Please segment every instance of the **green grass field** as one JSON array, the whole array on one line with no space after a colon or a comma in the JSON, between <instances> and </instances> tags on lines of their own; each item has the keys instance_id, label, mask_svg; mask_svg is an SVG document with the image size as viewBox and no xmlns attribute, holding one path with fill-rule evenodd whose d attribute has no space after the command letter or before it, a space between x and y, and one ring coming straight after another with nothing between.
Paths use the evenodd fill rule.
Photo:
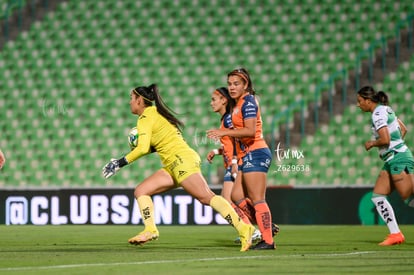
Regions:
<instances>
[{"instance_id":1,"label":"green grass field","mask_svg":"<svg viewBox=\"0 0 414 275\"><path fill-rule=\"evenodd\" d=\"M273 251L255 251L239 252L239 245L233 243L236 236L235 230L229 226L160 226L160 239L141 246L130 246L126 240L142 229L142 226L68 226L0 226L0 274L214 274L342 274L346 273L363 274L371 273L414 274L414 226L410 225L400 226L406 237L406 244L389 247L381 247L377 245L386 235L388 231L385 226L305 226L281 225L281 233L275 237L277 249Z\"/></svg>"}]
</instances>

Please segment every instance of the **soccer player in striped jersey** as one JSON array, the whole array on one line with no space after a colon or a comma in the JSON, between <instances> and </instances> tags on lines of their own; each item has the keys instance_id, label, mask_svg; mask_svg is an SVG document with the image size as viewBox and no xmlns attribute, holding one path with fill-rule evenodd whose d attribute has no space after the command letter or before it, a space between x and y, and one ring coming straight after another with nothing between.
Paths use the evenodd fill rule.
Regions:
<instances>
[{"instance_id":1,"label":"soccer player in striped jersey","mask_svg":"<svg viewBox=\"0 0 414 275\"><path fill-rule=\"evenodd\" d=\"M105 178L111 177L120 169L152 151L157 152L164 166L135 187L134 195L139 206L144 225L144 230L127 241L131 244L143 244L159 237L159 232L154 221L154 206L151 196L181 187L188 193L205 205L209 205L233 226L237 230L242 241L240 251L246 251L250 248L252 235L255 229L252 225L244 223L228 202L221 196L215 194L209 187L201 173L199 156L184 140L181 133L182 123L175 117L170 109L166 106L159 93L157 85L153 84L149 86L143 86L133 89L130 94L130 109L133 114L138 115L137 127L138 131L138 140L137 147L120 159L113 159L104 166L102 173Z\"/></svg>"},{"instance_id":2,"label":"soccer player in striped jersey","mask_svg":"<svg viewBox=\"0 0 414 275\"><path fill-rule=\"evenodd\" d=\"M389 104L387 94L381 91L377 92L370 86L365 86L358 91L357 96L357 105L362 111L371 113L372 125L373 139L365 142L365 149L369 150L376 146L379 150L379 156L385 162L376 181L373 192L372 200L378 213L387 225L390 233L379 245L384 246L399 244L404 242L405 238L399 227L392 207L386 197L395 189L408 205L414 207L412 196L414 189L414 159L411 152L404 142L403 138L407 130L404 124L399 120Z\"/></svg>"},{"instance_id":3,"label":"soccer player in striped jersey","mask_svg":"<svg viewBox=\"0 0 414 275\"><path fill-rule=\"evenodd\" d=\"M212 129L207 132L209 138L218 139L223 136L229 136L235 138L236 142L236 147L239 163L239 170L232 193L232 200L248 215L250 220L255 219L262 235L262 241L251 248L255 250L270 249L275 249L272 230L272 216L265 198L267 183L267 173L271 163L272 155L262 135L262 122L259 105L255 93L250 76L246 69L242 68L231 71L227 76L228 89L232 98L236 100L236 105L233 109L232 116L232 120L234 129Z\"/></svg>"}]
</instances>

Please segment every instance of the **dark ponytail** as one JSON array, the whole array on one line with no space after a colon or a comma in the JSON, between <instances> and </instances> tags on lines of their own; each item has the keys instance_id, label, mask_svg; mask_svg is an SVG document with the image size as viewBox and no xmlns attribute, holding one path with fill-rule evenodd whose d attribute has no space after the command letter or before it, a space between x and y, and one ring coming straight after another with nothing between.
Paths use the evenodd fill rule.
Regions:
<instances>
[{"instance_id":1,"label":"dark ponytail","mask_svg":"<svg viewBox=\"0 0 414 275\"><path fill-rule=\"evenodd\" d=\"M369 99L373 102L375 103L379 103L383 105L389 105L389 101L388 96L385 92L382 91L376 92L372 86L364 86L366 87L362 87L358 92L358 95L365 99Z\"/></svg>"},{"instance_id":2,"label":"dark ponytail","mask_svg":"<svg viewBox=\"0 0 414 275\"><path fill-rule=\"evenodd\" d=\"M234 99L232 98L231 97L227 88L225 87L220 87L215 90L221 94L221 95L227 99L226 111L225 114L227 114L231 113L235 105L236 104Z\"/></svg>"},{"instance_id":3,"label":"dark ponytail","mask_svg":"<svg viewBox=\"0 0 414 275\"><path fill-rule=\"evenodd\" d=\"M144 100L144 104L147 106L152 106L154 101L158 112L159 113L172 124L181 132L184 127L184 124L174 116L174 112L165 104L160 95L158 90L158 86L156 84L152 84L147 87L143 86L135 88L136 93L141 96Z\"/></svg>"},{"instance_id":4,"label":"dark ponytail","mask_svg":"<svg viewBox=\"0 0 414 275\"><path fill-rule=\"evenodd\" d=\"M385 92L381 91L380 91L376 94L376 98L379 100L377 101L383 105L389 105L389 101L388 96Z\"/></svg>"}]
</instances>

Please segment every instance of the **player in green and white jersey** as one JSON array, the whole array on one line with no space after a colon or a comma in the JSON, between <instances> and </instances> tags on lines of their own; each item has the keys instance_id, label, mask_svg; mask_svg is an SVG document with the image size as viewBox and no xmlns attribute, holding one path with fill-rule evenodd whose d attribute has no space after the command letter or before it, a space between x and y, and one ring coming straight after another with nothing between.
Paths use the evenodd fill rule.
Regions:
<instances>
[{"instance_id":1,"label":"player in green and white jersey","mask_svg":"<svg viewBox=\"0 0 414 275\"><path fill-rule=\"evenodd\" d=\"M411 152L404 142L404 137L407 131L406 127L401 120L399 120L389 104L387 94L381 91L377 92L370 85L359 89L357 96L357 105L361 110L372 114L372 123L373 139L365 142L365 149L369 150L374 147L378 147L380 158L384 161L384 165L376 181L373 193L372 200L376 207L377 211L387 225L390 233L384 241L378 245L385 246L404 243L405 238L400 230L391 205L386 198L395 188L405 202L410 206L414 207L413 193L414 189L414 159Z\"/></svg>"}]
</instances>

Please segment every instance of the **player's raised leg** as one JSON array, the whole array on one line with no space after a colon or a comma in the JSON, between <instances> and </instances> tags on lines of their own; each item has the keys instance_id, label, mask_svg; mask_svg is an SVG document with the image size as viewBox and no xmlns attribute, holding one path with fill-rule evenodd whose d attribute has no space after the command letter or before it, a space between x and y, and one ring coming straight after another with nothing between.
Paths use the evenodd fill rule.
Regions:
<instances>
[{"instance_id":1,"label":"player's raised leg","mask_svg":"<svg viewBox=\"0 0 414 275\"><path fill-rule=\"evenodd\" d=\"M202 173L194 173L183 181L181 185L185 190L195 198L199 200L203 205L209 205L223 217L231 225L238 231L240 237L241 243L241 247L240 251L247 251L250 247L252 243L252 235L255 228L250 224L244 223L230 204L230 203L221 196L214 194L208 186L207 183L201 174Z\"/></svg>"},{"instance_id":2,"label":"player's raised leg","mask_svg":"<svg viewBox=\"0 0 414 275\"><path fill-rule=\"evenodd\" d=\"M154 219L154 206L152 200L150 196L145 195L137 198L138 203L143 221L145 227L143 231L128 240L129 243L137 245L146 243L146 242L158 239L159 233L155 224Z\"/></svg>"}]
</instances>

